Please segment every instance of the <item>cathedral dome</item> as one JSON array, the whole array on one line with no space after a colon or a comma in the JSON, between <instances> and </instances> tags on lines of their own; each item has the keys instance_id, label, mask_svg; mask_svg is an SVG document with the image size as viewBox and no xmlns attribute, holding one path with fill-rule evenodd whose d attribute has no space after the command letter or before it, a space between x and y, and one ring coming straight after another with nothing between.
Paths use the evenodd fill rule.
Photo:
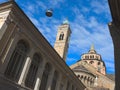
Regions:
<instances>
[{"instance_id":1,"label":"cathedral dome","mask_svg":"<svg viewBox=\"0 0 120 90\"><path fill-rule=\"evenodd\" d=\"M89 51L88 52L88 53L83 54L81 58L83 60L102 60L101 55L97 54L97 53L94 48L94 45L91 45L91 47Z\"/></svg>"},{"instance_id":2,"label":"cathedral dome","mask_svg":"<svg viewBox=\"0 0 120 90\"><path fill-rule=\"evenodd\" d=\"M83 54L81 57L81 61L85 62L92 66L96 68L96 70L99 70L97 71L105 75L106 71L105 72L106 69L104 61L102 59L100 54L97 54L97 52L95 50L93 45L92 45L89 51L88 52L88 53Z\"/></svg>"}]
</instances>

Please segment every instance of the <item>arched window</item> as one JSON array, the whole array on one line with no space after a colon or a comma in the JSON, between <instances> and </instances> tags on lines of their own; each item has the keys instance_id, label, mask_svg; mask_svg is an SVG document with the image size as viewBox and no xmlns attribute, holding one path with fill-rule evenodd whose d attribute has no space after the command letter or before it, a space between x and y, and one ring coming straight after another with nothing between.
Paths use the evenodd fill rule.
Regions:
<instances>
[{"instance_id":1,"label":"arched window","mask_svg":"<svg viewBox=\"0 0 120 90\"><path fill-rule=\"evenodd\" d=\"M89 59L89 56L85 56L85 59Z\"/></svg>"},{"instance_id":2,"label":"arched window","mask_svg":"<svg viewBox=\"0 0 120 90\"><path fill-rule=\"evenodd\" d=\"M94 62L95 61L90 61L90 64L93 64Z\"/></svg>"},{"instance_id":3,"label":"arched window","mask_svg":"<svg viewBox=\"0 0 120 90\"><path fill-rule=\"evenodd\" d=\"M64 37L64 33L62 32L59 37L59 40L63 40Z\"/></svg>"},{"instance_id":4,"label":"arched window","mask_svg":"<svg viewBox=\"0 0 120 90\"><path fill-rule=\"evenodd\" d=\"M80 75L77 75L78 78L80 78Z\"/></svg>"},{"instance_id":5,"label":"arched window","mask_svg":"<svg viewBox=\"0 0 120 90\"><path fill-rule=\"evenodd\" d=\"M25 85L30 88L34 88L36 77L39 65L40 65L40 56L37 54L36 53L33 57L33 59L30 66L28 73L26 78Z\"/></svg>"},{"instance_id":6,"label":"arched window","mask_svg":"<svg viewBox=\"0 0 120 90\"><path fill-rule=\"evenodd\" d=\"M98 66L99 65L102 63L98 62Z\"/></svg>"},{"instance_id":7,"label":"arched window","mask_svg":"<svg viewBox=\"0 0 120 90\"><path fill-rule=\"evenodd\" d=\"M82 74L81 79L83 79L83 75Z\"/></svg>"},{"instance_id":8,"label":"arched window","mask_svg":"<svg viewBox=\"0 0 120 90\"><path fill-rule=\"evenodd\" d=\"M41 84L39 90L45 90L46 88L47 83L49 74L50 74L51 69L50 64L47 63L44 70L42 77Z\"/></svg>"},{"instance_id":9,"label":"arched window","mask_svg":"<svg viewBox=\"0 0 120 90\"><path fill-rule=\"evenodd\" d=\"M90 55L90 59L94 59L94 55Z\"/></svg>"},{"instance_id":10,"label":"arched window","mask_svg":"<svg viewBox=\"0 0 120 90\"><path fill-rule=\"evenodd\" d=\"M83 61L86 63L87 63L87 61Z\"/></svg>"},{"instance_id":11,"label":"arched window","mask_svg":"<svg viewBox=\"0 0 120 90\"><path fill-rule=\"evenodd\" d=\"M51 90L55 90L57 82L58 76L58 72L56 71L55 70L53 79L52 83Z\"/></svg>"},{"instance_id":12,"label":"arched window","mask_svg":"<svg viewBox=\"0 0 120 90\"><path fill-rule=\"evenodd\" d=\"M100 58L97 56L94 58L98 60Z\"/></svg>"},{"instance_id":13,"label":"arched window","mask_svg":"<svg viewBox=\"0 0 120 90\"><path fill-rule=\"evenodd\" d=\"M84 80L85 83L87 77L85 75Z\"/></svg>"},{"instance_id":14,"label":"arched window","mask_svg":"<svg viewBox=\"0 0 120 90\"><path fill-rule=\"evenodd\" d=\"M5 72L5 76L17 82L18 81L23 68L25 61L25 60L27 56L28 49L29 49L27 44L22 40L18 42L15 49L12 54L10 58L10 60L7 67Z\"/></svg>"}]
</instances>

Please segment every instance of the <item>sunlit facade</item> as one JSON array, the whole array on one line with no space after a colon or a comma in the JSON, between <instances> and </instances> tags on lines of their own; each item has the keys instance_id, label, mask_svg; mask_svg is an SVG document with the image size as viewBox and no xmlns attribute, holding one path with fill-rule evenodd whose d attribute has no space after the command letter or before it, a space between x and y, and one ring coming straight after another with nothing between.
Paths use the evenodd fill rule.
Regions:
<instances>
[{"instance_id":1,"label":"sunlit facade","mask_svg":"<svg viewBox=\"0 0 120 90\"><path fill-rule=\"evenodd\" d=\"M55 50L44 37L19 7L14 0L12 1L13 0L0 4L0 90L51 90L83 90L86 88L73 72L66 64L64 60L58 54ZM61 39L63 39L64 35L63 36L62 34Z\"/></svg>"}]
</instances>

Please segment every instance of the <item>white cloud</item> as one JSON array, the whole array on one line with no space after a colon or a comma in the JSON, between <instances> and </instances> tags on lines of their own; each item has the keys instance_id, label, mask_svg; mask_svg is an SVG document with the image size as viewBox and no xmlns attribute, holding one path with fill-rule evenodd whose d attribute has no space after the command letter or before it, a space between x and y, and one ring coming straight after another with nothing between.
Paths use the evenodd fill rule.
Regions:
<instances>
[{"instance_id":1,"label":"white cloud","mask_svg":"<svg viewBox=\"0 0 120 90\"><path fill-rule=\"evenodd\" d=\"M44 10L48 9L47 8L47 7L44 3L40 1L36 1L37 5L38 3L39 8L43 9Z\"/></svg>"},{"instance_id":2,"label":"white cloud","mask_svg":"<svg viewBox=\"0 0 120 90\"><path fill-rule=\"evenodd\" d=\"M107 23L105 26L105 23L101 23L95 16L91 15L89 17L84 15L80 9L77 7L72 7L72 11L73 11L75 17L73 21L70 22L72 33L70 41L69 53L67 54L72 54L79 55L79 57L69 57L67 58L67 62L71 62L69 63L75 62L79 59L78 58L80 59L80 55L87 52L92 44L94 44L95 48L96 49L98 53L102 55L103 59L105 62L107 67L110 67L110 65L112 69L114 69L113 64L113 51L112 40L111 40L107 25ZM34 12L38 16L41 14L41 9L43 10L44 10L47 8L48 8L44 3L39 1L38 3L36 0L36 4L30 4L30 6L24 5L24 9L29 17L30 17L31 21L37 26L40 31L47 39L52 45L54 44L57 31L58 27L61 23L63 21L64 15L63 18L58 20L59 19L53 18L55 17L49 18L44 16L40 17L35 17L33 14ZM108 14L109 13L106 4L107 3L103 4L99 1L94 1L92 0L90 8L82 7L85 9L82 9L83 11L88 12L92 8L94 12L98 14L100 13L104 13ZM62 0L55 0L52 2L53 1L49 1L49 5L50 3L52 7L58 7L65 2ZM42 8L40 9L39 9L40 7ZM110 61L112 62L109 62Z\"/></svg>"},{"instance_id":3,"label":"white cloud","mask_svg":"<svg viewBox=\"0 0 120 90\"><path fill-rule=\"evenodd\" d=\"M65 0L50 0L49 3L50 6L53 7L57 8L60 7L60 4L65 2L63 1Z\"/></svg>"},{"instance_id":4,"label":"white cloud","mask_svg":"<svg viewBox=\"0 0 120 90\"><path fill-rule=\"evenodd\" d=\"M105 1L92 0L91 5L92 8L94 12L98 14L103 13L109 12L108 11L108 6L106 2L108 1L103 0Z\"/></svg>"},{"instance_id":5,"label":"white cloud","mask_svg":"<svg viewBox=\"0 0 120 90\"><path fill-rule=\"evenodd\" d=\"M89 49L92 43L93 45L94 43L95 48L98 53L102 55L103 61L105 61L107 68L108 71L114 72L114 64L113 47L112 42L108 28L107 24L103 23L102 23L94 16L88 16L90 17L86 19L85 15L81 13L79 9L76 7L74 7L73 9L72 7L74 14L75 12L76 18L73 23L72 21L71 24L72 32L72 36L71 38L69 51L73 51L68 53L70 54L77 53L81 54L86 53ZM100 10L102 5L102 9L105 9L102 4L98 2L94 2L94 7L99 11L99 8ZM99 13L107 13L108 15L108 8L105 12L105 10L104 11L100 11ZM71 61L72 58L70 59L71 58L67 59ZM73 59L75 63L76 60Z\"/></svg>"}]
</instances>

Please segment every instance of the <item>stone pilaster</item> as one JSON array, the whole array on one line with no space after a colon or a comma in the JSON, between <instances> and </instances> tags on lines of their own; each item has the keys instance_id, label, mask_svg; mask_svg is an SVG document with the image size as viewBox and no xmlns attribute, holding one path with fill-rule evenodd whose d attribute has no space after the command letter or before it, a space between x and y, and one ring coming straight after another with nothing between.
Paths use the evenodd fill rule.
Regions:
<instances>
[{"instance_id":1,"label":"stone pilaster","mask_svg":"<svg viewBox=\"0 0 120 90\"><path fill-rule=\"evenodd\" d=\"M42 77L46 63L45 60L41 62L43 63L41 65L43 66L39 66L38 73L37 72L37 77L35 85L34 90L39 90L40 85L41 83Z\"/></svg>"},{"instance_id":2,"label":"stone pilaster","mask_svg":"<svg viewBox=\"0 0 120 90\"><path fill-rule=\"evenodd\" d=\"M67 86L67 80L65 80L63 90L66 90Z\"/></svg>"},{"instance_id":3,"label":"stone pilaster","mask_svg":"<svg viewBox=\"0 0 120 90\"><path fill-rule=\"evenodd\" d=\"M60 90L60 87L62 76L60 73L59 76L56 87L57 87L56 90Z\"/></svg>"},{"instance_id":4,"label":"stone pilaster","mask_svg":"<svg viewBox=\"0 0 120 90\"><path fill-rule=\"evenodd\" d=\"M27 75L31 62L31 58L29 57L27 57L26 61L21 74L19 79L18 84L24 84L25 79Z\"/></svg>"},{"instance_id":5,"label":"stone pilaster","mask_svg":"<svg viewBox=\"0 0 120 90\"><path fill-rule=\"evenodd\" d=\"M46 88L47 90L51 90L51 87L54 75L55 69L53 67L52 70L50 73L47 84Z\"/></svg>"}]
</instances>

